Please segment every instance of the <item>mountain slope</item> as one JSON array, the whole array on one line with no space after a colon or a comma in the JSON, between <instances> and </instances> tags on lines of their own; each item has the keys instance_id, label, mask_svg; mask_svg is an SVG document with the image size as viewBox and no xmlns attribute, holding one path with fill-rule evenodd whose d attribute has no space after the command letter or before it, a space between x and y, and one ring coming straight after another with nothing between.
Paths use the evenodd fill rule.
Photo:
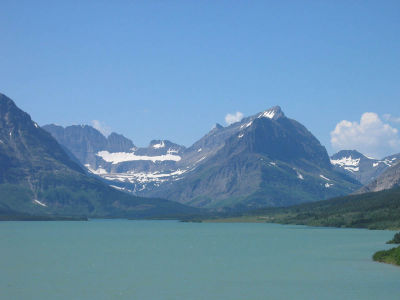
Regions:
<instances>
[{"instance_id":1,"label":"mountain slope","mask_svg":"<svg viewBox=\"0 0 400 300\"><path fill-rule=\"evenodd\" d=\"M179 181L168 183L159 190L149 194L154 195L162 195L170 199L178 199L183 203L201 207L229 207L245 209L267 206L285 206L310 201L314 201L348 193L352 191L359 186L357 182L333 170L325 149L313 135L302 125L296 121L286 118L279 107L274 107L266 111L244 120L225 129L220 128L218 133L225 130L230 132L229 136L221 145L214 155ZM212 138L211 132L206 138Z\"/></svg>"},{"instance_id":2,"label":"mountain slope","mask_svg":"<svg viewBox=\"0 0 400 300\"><path fill-rule=\"evenodd\" d=\"M398 162L398 163L392 166L387 168L386 170L370 183L367 185L361 188L357 193L377 192L380 191L389 189L400 186L400 162Z\"/></svg>"},{"instance_id":3,"label":"mountain slope","mask_svg":"<svg viewBox=\"0 0 400 300\"><path fill-rule=\"evenodd\" d=\"M334 166L335 170L346 174L362 183L364 185L369 183L376 178L388 168L393 165L400 160L400 154L391 155L380 160L367 157L359 152L355 150L343 150L331 156L331 162Z\"/></svg>"},{"instance_id":4,"label":"mountain slope","mask_svg":"<svg viewBox=\"0 0 400 300\"><path fill-rule=\"evenodd\" d=\"M145 199L132 196L114 189L94 178L86 175L85 171L66 154L63 149L51 135L32 121L29 115L18 108L13 101L4 95L0 93L0 211L35 215L104 216L122 216L141 217L154 215L179 214L193 211L193 209L168 201L156 199Z\"/></svg>"}]
</instances>

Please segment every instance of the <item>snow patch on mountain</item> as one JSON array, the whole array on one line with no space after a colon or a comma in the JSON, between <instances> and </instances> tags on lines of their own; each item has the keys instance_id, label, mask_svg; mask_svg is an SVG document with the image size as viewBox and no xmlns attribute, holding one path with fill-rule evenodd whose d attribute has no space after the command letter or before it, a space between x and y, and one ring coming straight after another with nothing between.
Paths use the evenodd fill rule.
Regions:
<instances>
[{"instance_id":1,"label":"snow patch on mountain","mask_svg":"<svg viewBox=\"0 0 400 300\"><path fill-rule=\"evenodd\" d=\"M47 206L45 203L41 202L40 201L35 199L34 202L34 203L44 207L48 207Z\"/></svg>"},{"instance_id":2,"label":"snow patch on mountain","mask_svg":"<svg viewBox=\"0 0 400 300\"><path fill-rule=\"evenodd\" d=\"M335 159L331 159L331 163L334 165L337 165L341 167L346 170L353 172L358 172L359 170L360 158L352 158L352 156L347 156L349 157L342 157L344 158L333 160Z\"/></svg>"},{"instance_id":3,"label":"snow patch on mountain","mask_svg":"<svg viewBox=\"0 0 400 300\"><path fill-rule=\"evenodd\" d=\"M130 153L124 152L119 152L111 153L107 151L99 151L96 155L100 157L105 161L107 162L111 162L113 164L117 164L122 162L133 161L150 161L154 162L159 161L180 161L181 157L177 155L174 155L170 153L168 153L165 155L151 156L137 155L136 156L134 152Z\"/></svg>"},{"instance_id":4,"label":"snow patch on mountain","mask_svg":"<svg viewBox=\"0 0 400 300\"><path fill-rule=\"evenodd\" d=\"M273 119L275 115L275 111L273 110L268 110L264 112L259 115L258 118L268 118Z\"/></svg>"},{"instance_id":5,"label":"snow patch on mountain","mask_svg":"<svg viewBox=\"0 0 400 300\"><path fill-rule=\"evenodd\" d=\"M344 157L340 159L335 160L331 159L331 163L334 165L345 166L354 166L354 167L358 166L360 162L360 158L354 159L350 156L348 157Z\"/></svg>"},{"instance_id":6,"label":"snow patch on mountain","mask_svg":"<svg viewBox=\"0 0 400 300\"><path fill-rule=\"evenodd\" d=\"M179 151L180 150L172 149L168 149L167 151L167 155L168 154L178 153Z\"/></svg>"},{"instance_id":7,"label":"snow patch on mountain","mask_svg":"<svg viewBox=\"0 0 400 300\"><path fill-rule=\"evenodd\" d=\"M240 126L240 129L247 128L252 125L253 121L251 121L247 123Z\"/></svg>"},{"instance_id":8,"label":"snow patch on mountain","mask_svg":"<svg viewBox=\"0 0 400 300\"><path fill-rule=\"evenodd\" d=\"M133 171L126 173L111 173L105 176L101 176L107 180L114 181L116 185L118 181L123 184L129 183L135 185L133 190L118 186L113 185L114 188L121 189L132 192L138 192L142 191L149 185L158 186L163 183L169 181L176 181L182 179L183 174L189 171L188 169L179 169L169 173L165 172L161 173L162 172L133 172Z\"/></svg>"},{"instance_id":9,"label":"snow patch on mountain","mask_svg":"<svg viewBox=\"0 0 400 300\"><path fill-rule=\"evenodd\" d=\"M165 145L164 141L159 142L161 143L156 144L155 143L152 147L156 149L163 148L165 147Z\"/></svg>"},{"instance_id":10,"label":"snow patch on mountain","mask_svg":"<svg viewBox=\"0 0 400 300\"><path fill-rule=\"evenodd\" d=\"M359 171L359 167L354 167L344 166L346 167L342 167L345 169L352 172L358 172Z\"/></svg>"},{"instance_id":11,"label":"snow patch on mountain","mask_svg":"<svg viewBox=\"0 0 400 300\"><path fill-rule=\"evenodd\" d=\"M91 168L90 164L85 164L85 167L92 173L97 175L101 175L108 174L108 173L104 168L100 167L99 168L95 170L96 169Z\"/></svg>"},{"instance_id":12,"label":"snow patch on mountain","mask_svg":"<svg viewBox=\"0 0 400 300\"><path fill-rule=\"evenodd\" d=\"M332 181L330 179L321 174L320 173L320 177L325 180L330 181Z\"/></svg>"}]
</instances>

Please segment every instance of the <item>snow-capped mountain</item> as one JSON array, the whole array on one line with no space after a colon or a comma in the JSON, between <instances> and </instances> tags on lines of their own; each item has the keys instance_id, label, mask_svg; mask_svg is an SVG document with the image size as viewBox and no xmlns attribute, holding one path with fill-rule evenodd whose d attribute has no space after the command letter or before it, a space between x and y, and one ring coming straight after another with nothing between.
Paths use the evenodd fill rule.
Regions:
<instances>
[{"instance_id":1,"label":"snow-capped mountain","mask_svg":"<svg viewBox=\"0 0 400 300\"><path fill-rule=\"evenodd\" d=\"M208 134L189 148L193 152L197 149L207 149L204 161L192 172L188 172L181 180L163 185L159 189L150 191L149 195L156 196L164 195L167 199L177 199L181 202L200 207L224 207L247 208L271 206L284 206L304 202L318 200L348 193L360 186L357 182L333 170L326 150L312 134L302 125L294 120L287 118L278 106L244 119L227 127L217 126Z\"/></svg>"},{"instance_id":2,"label":"snow-capped mountain","mask_svg":"<svg viewBox=\"0 0 400 300\"><path fill-rule=\"evenodd\" d=\"M212 130L188 148L163 140L152 141L148 147L142 148L135 147L131 141L123 143L126 147L116 149L108 137L99 138L89 126L73 126L65 128L53 125L44 126L57 140L76 156L89 171L102 177L115 187L127 190L139 195L165 198L201 207L252 207L288 205L303 202L323 199L351 192L360 187L357 182L333 169L325 149L313 135L300 123L285 116L280 107L276 106L226 127L216 124ZM77 145L77 141L81 141L82 146Z\"/></svg>"},{"instance_id":3,"label":"snow-capped mountain","mask_svg":"<svg viewBox=\"0 0 400 300\"><path fill-rule=\"evenodd\" d=\"M330 157L332 165L334 165L335 169L348 175L357 180L363 184L367 184L372 181L385 171L387 168L392 166L397 163L400 159L400 153L386 157L382 159L376 159L368 157L355 150L342 150Z\"/></svg>"}]
</instances>

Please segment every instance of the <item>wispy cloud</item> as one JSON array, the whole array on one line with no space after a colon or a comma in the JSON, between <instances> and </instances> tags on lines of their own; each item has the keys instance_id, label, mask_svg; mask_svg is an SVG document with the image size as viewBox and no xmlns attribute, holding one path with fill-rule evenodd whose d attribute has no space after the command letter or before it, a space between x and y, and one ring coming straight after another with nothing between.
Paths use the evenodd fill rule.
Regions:
<instances>
[{"instance_id":1,"label":"wispy cloud","mask_svg":"<svg viewBox=\"0 0 400 300\"><path fill-rule=\"evenodd\" d=\"M400 146L400 137L397 129L392 127L388 124L383 122L376 113L370 112L366 112L361 117L360 122L355 121L353 122L345 120L339 122L331 133L331 141L332 147L336 150L355 149L369 156L380 158L384 156L395 152L399 152Z\"/></svg>"},{"instance_id":2,"label":"wispy cloud","mask_svg":"<svg viewBox=\"0 0 400 300\"><path fill-rule=\"evenodd\" d=\"M391 115L392 114L384 114L383 116L384 120L385 120L392 123L400 123L400 117L396 117Z\"/></svg>"},{"instance_id":3,"label":"wispy cloud","mask_svg":"<svg viewBox=\"0 0 400 300\"><path fill-rule=\"evenodd\" d=\"M92 120L92 126L99 131L105 136L107 137L111 132L111 128L104 123L98 120Z\"/></svg>"},{"instance_id":4,"label":"wispy cloud","mask_svg":"<svg viewBox=\"0 0 400 300\"><path fill-rule=\"evenodd\" d=\"M243 117L243 113L239 112L234 113L236 114L232 114L228 113L225 117L225 122L229 125L230 125L237 122L241 121L241 120Z\"/></svg>"}]
</instances>

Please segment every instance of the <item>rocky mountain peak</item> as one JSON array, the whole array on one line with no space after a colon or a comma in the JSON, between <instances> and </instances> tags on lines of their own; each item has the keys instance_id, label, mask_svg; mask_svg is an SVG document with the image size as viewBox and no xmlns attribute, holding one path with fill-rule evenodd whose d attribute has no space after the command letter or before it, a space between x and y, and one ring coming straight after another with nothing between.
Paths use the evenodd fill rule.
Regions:
<instances>
[{"instance_id":1,"label":"rocky mountain peak","mask_svg":"<svg viewBox=\"0 0 400 300\"><path fill-rule=\"evenodd\" d=\"M358 159L365 158L367 157L358 151L356 150L341 150L332 156L331 159L336 160L334 159L339 159L345 157L350 157L354 159Z\"/></svg>"},{"instance_id":2,"label":"rocky mountain peak","mask_svg":"<svg viewBox=\"0 0 400 300\"><path fill-rule=\"evenodd\" d=\"M274 106L259 114L258 115L257 117L260 118L267 118L271 119L276 120L285 116L280 106Z\"/></svg>"},{"instance_id":3,"label":"rocky mountain peak","mask_svg":"<svg viewBox=\"0 0 400 300\"><path fill-rule=\"evenodd\" d=\"M118 134L114 132L108 136L107 140L108 144L107 146L107 150L111 152L127 152L134 148L135 146L131 140L125 137L121 134Z\"/></svg>"}]
</instances>

